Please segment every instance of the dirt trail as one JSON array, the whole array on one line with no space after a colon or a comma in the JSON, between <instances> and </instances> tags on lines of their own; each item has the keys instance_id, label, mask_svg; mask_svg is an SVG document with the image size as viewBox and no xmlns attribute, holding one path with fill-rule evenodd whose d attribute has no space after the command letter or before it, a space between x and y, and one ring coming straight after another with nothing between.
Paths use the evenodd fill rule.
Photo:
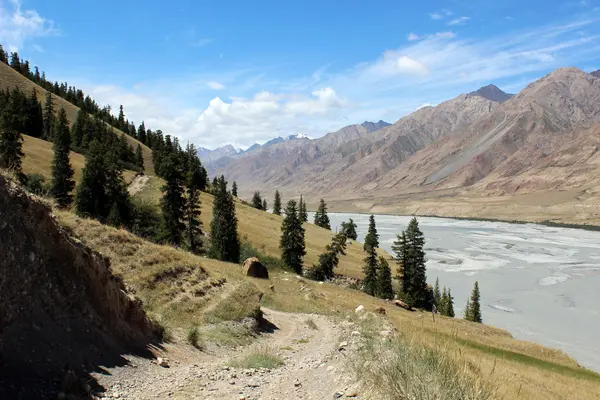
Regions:
<instances>
[{"instance_id":1,"label":"dirt trail","mask_svg":"<svg viewBox=\"0 0 600 400\"><path fill-rule=\"evenodd\" d=\"M139 399L227 399L244 400L299 399L331 399L341 397L359 398L349 374L345 370L346 350L339 350L340 340L344 340L344 329L325 316L287 313L263 308L266 319L274 325L272 332L263 334L253 346L268 345L285 360L284 366L271 370L264 369L256 370L235 369L226 366L230 360L243 354L246 349L234 351L230 350L209 354L192 349L186 345L169 345L165 355L169 360L169 368L162 368L154 361L133 357L129 359L130 365L111 369L108 375L98 375L100 383L107 388L104 398ZM308 319L314 322L317 329L306 324Z\"/></svg>"},{"instance_id":2,"label":"dirt trail","mask_svg":"<svg viewBox=\"0 0 600 400\"><path fill-rule=\"evenodd\" d=\"M147 183L149 179L149 177L145 175L136 175L131 182L128 187L128 191L131 196L135 195L143 189Z\"/></svg>"}]
</instances>

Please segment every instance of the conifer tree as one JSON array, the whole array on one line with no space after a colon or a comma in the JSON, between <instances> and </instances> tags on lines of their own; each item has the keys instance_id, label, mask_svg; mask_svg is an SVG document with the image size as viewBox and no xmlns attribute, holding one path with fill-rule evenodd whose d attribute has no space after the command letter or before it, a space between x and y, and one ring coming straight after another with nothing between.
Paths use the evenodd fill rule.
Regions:
<instances>
[{"instance_id":1,"label":"conifer tree","mask_svg":"<svg viewBox=\"0 0 600 400\"><path fill-rule=\"evenodd\" d=\"M37 97L37 91L33 88L30 96L27 101L27 112L23 133L24 133L37 138L42 137L43 133L43 114L41 105Z\"/></svg>"},{"instance_id":2,"label":"conifer tree","mask_svg":"<svg viewBox=\"0 0 600 400\"><path fill-rule=\"evenodd\" d=\"M429 295L426 280L426 272L424 247L425 241L422 233L419 228L417 219L413 218L410 222L406 230L403 234L402 238L399 237L392 248L396 254L396 259L398 263L402 262L402 284L404 300L412 306L423 308L430 307L428 299Z\"/></svg>"},{"instance_id":3,"label":"conifer tree","mask_svg":"<svg viewBox=\"0 0 600 400\"><path fill-rule=\"evenodd\" d=\"M51 94L48 90L46 93L46 97L44 109L44 113L43 126L44 126L43 139L51 141L53 137L52 129L54 124L54 106L53 99Z\"/></svg>"},{"instance_id":4,"label":"conifer tree","mask_svg":"<svg viewBox=\"0 0 600 400\"><path fill-rule=\"evenodd\" d=\"M340 256L346 254L346 238L343 233L339 233L334 236L330 244L327 245L325 253L320 254L318 264L314 265L307 275L311 279L321 281L332 279L334 276L334 270L338 265Z\"/></svg>"},{"instance_id":5,"label":"conifer tree","mask_svg":"<svg viewBox=\"0 0 600 400\"><path fill-rule=\"evenodd\" d=\"M118 128L123 131L128 131L128 126L126 126L125 122L125 118L123 105L120 105L119 109L118 122Z\"/></svg>"},{"instance_id":6,"label":"conifer tree","mask_svg":"<svg viewBox=\"0 0 600 400\"><path fill-rule=\"evenodd\" d=\"M447 288L444 286L442 293L440 297L440 304L438 309L441 314L443 315L447 315L448 305L449 301L448 300L448 295Z\"/></svg>"},{"instance_id":7,"label":"conifer tree","mask_svg":"<svg viewBox=\"0 0 600 400\"><path fill-rule=\"evenodd\" d=\"M442 299L440 291L439 278L436 278L435 284L434 287L434 291L433 296L434 294L434 300L437 310L441 313L442 313L441 300Z\"/></svg>"},{"instance_id":8,"label":"conifer tree","mask_svg":"<svg viewBox=\"0 0 600 400\"><path fill-rule=\"evenodd\" d=\"M216 181L213 185L214 201L213 199L213 217L211 223L211 244L210 253L211 257L224 261L238 263L240 260L240 244L237 231L237 218L235 214L235 206L233 196L227 192L227 183L223 175L219 178L216 178Z\"/></svg>"},{"instance_id":9,"label":"conifer tree","mask_svg":"<svg viewBox=\"0 0 600 400\"><path fill-rule=\"evenodd\" d=\"M330 222L329 218L327 214L327 207L325 202L322 198L320 201L319 206L314 218L314 224L318 226L326 229L331 230Z\"/></svg>"},{"instance_id":10,"label":"conifer tree","mask_svg":"<svg viewBox=\"0 0 600 400\"><path fill-rule=\"evenodd\" d=\"M306 203L303 200L302 195L301 195L299 203L299 218L302 223L308 222L308 216L306 207Z\"/></svg>"},{"instance_id":11,"label":"conifer tree","mask_svg":"<svg viewBox=\"0 0 600 400\"><path fill-rule=\"evenodd\" d=\"M369 216L369 223L368 232L365 237L365 241L363 247L366 252L367 247L379 248L379 236L377 232L375 220L374 215Z\"/></svg>"},{"instance_id":12,"label":"conifer tree","mask_svg":"<svg viewBox=\"0 0 600 400\"><path fill-rule=\"evenodd\" d=\"M73 125L71 130L72 140L72 146L74 149L81 150L87 148L88 143L84 143L84 139L86 136L86 132L88 128L89 124L89 117L88 113L80 109L77 114L76 119Z\"/></svg>"},{"instance_id":13,"label":"conifer tree","mask_svg":"<svg viewBox=\"0 0 600 400\"><path fill-rule=\"evenodd\" d=\"M364 264L363 271L364 275L363 286L363 291L368 294L372 296L376 295L377 291L378 283L377 277L378 261L376 250L376 248L369 246L366 250L366 256L364 260Z\"/></svg>"},{"instance_id":14,"label":"conifer tree","mask_svg":"<svg viewBox=\"0 0 600 400\"><path fill-rule=\"evenodd\" d=\"M137 135L137 139L141 142L145 144L146 142L146 130L143 120L138 129Z\"/></svg>"},{"instance_id":15,"label":"conifer tree","mask_svg":"<svg viewBox=\"0 0 600 400\"><path fill-rule=\"evenodd\" d=\"M341 231L348 239L357 240L358 235L357 234L356 230L357 226L355 222L354 222L352 218L350 218L348 222L342 222L341 227Z\"/></svg>"},{"instance_id":16,"label":"conifer tree","mask_svg":"<svg viewBox=\"0 0 600 400\"><path fill-rule=\"evenodd\" d=\"M455 314L453 304L453 299L450 288L449 290L448 288L447 296L446 311L445 315L449 317L455 317Z\"/></svg>"},{"instance_id":17,"label":"conifer tree","mask_svg":"<svg viewBox=\"0 0 600 400\"><path fill-rule=\"evenodd\" d=\"M463 312L463 318L468 321L472 320L471 319L471 308L469 299L467 299L467 302L465 308Z\"/></svg>"},{"instance_id":18,"label":"conifer tree","mask_svg":"<svg viewBox=\"0 0 600 400\"><path fill-rule=\"evenodd\" d=\"M56 119L54 129L54 141L53 145L54 155L52 165L52 180L50 194L56 199L58 206L62 208L67 207L71 204L72 200L71 193L75 186L73 178L74 172L71 166L69 157L71 137L69 128L69 124L65 110L61 108Z\"/></svg>"},{"instance_id":19,"label":"conifer tree","mask_svg":"<svg viewBox=\"0 0 600 400\"><path fill-rule=\"evenodd\" d=\"M19 180L23 181L25 176L22 172L22 158L24 154L22 151L22 143L23 139L21 133L17 131L16 127L17 121L17 116L7 107L2 112L0 116L0 168L8 169L15 173Z\"/></svg>"},{"instance_id":20,"label":"conifer tree","mask_svg":"<svg viewBox=\"0 0 600 400\"><path fill-rule=\"evenodd\" d=\"M202 179L201 163L197 156L196 150L193 144L189 144L186 150L188 161L188 168L186 176L186 182L187 202L185 212L186 227L185 234L189 251L197 254L201 248L201 242L199 238L202 234L200 217L201 213L200 206L200 199L198 185L198 181Z\"/></svg>"},{"instance_id":21,"label":"conifer tree","mask_svg":"<svg viewBox=\"0 0 600 400\"><path fill-rule=\"evenodd\" d=\"M263 211L267 211L268 208L268 204L266 199L263 199L262 209Z\"/></svg>"},{"instance_id":22,"label":"conifer tree","mask_svg":"<svg viewBox=\"0 0 600 400\"><path fill-rule=\"evenodd\" d=\"M238 189L236 181L234 181L232 185L232 193L233 197L237 198L238 196Z\"/></svg>"},{"instance_id":23,"label":"conifer tree","mask_svg":"<svg viewBox=\"0 0 600 400\"><path fill-rule=\"evenodd\" d=\"M214 177L210 187L211 193L213 196L218 192L219 188L219 181L218 177Z\"/></svg>"},{"instance_id":24,"label":"conifer tree","mask_svg":"<svg viewBox=\"0 0 600 400\"><path fill-rule=\"evenodd\" d=\"M391 271L388 261L384 257L380 256L379 258L377 276L377 288L376 293L377 297L384 299L392 299L394 295L393 291Z\"/></svg>"},{"instance_id":25,"label":"conifer tree","mask_svg":"<svg viewBox=\"0 0 600 400\"><path fill-rule=\"evenodd\" d=\"M79 216L90 217L101 219L106 216L108 211L105 212L106 205L109 201L105 188L107 179L106 179L104 151L101 144L94 139L90 144L88 153L85 159L85 166L82 172L82 177L78 186L75 201L76 212Z\"/></svg>"},{"instance_id":26,"label":"conifer tree","mask_svg":"<svg viewBox=\"0 0 600 400\"><path fill-rule=\"evenodd\" d=\"M174 245L181 245L183 232L185 228L184 221L184 216L186 204L184 196L184 174L179 163L178 163L176 154L172 153L163 161L163 177L166 182L162 188L163 196L160 203L162 215L161 231L158 239Z\"/></svg>"},{"instance_id":27,"label":"conifer tree","mask_svg":"<svg viewBox=\"0 0 600 400\"><path fill-rule=\"evenodd\" d=\"M470 302L468 300L466 310L468 310L468 314L465 314L465 319L473 322L482 323L482 318L480 304L480 295L479 286L477 281L475 281L471 295Z\"/></svg>"},{"instance_id":28,"label":"conifer tree","mask_svg":"<svg viewBox=\"0 0 600 400\"><path fill-rule=\"evenodd\" d=\"M282 252L282 260L286 266L298 274L302 274L304 256L306 255L305 244L305 231L299 218L296 200L290 200L285 210L285 216L282 222L281 230L282 232L280 239L280 248Z\"/></svg>"},{"instance_id":29,"label":"conifer tree","mask_svg":"<svg viewBox=\"0 0 600 400\"><path fill-rule=\"evenodd\" d=\"M276 190L274 198L273 209L273 214L280 215L281 215L281 210L282 206L281 202L281 198L280 194L278 190Z\"/></svg>"},{"instance_id":30,"label":"conifer tree","mask_svg":"<svg viewBox=\"0 0 600 400\"><path fill-rule=\"evenodd\" d=\"M252 198L251 203L252 207L253 207L259 210L262 210L263 206L263 202L260 193L261 192L255 191Z\"/></svg>"},{"instance_id":31,"label":"conifer tree","mask_svg":"<svg viewBox=\"0 0 600 400\"><path fill-rule=\"evenodd\" d=\"M136 149L135 158L135 162L139 172L143 174L145 170L143 155L142 149L140 144L138 142Z\"/></svg>"}]
</instances>

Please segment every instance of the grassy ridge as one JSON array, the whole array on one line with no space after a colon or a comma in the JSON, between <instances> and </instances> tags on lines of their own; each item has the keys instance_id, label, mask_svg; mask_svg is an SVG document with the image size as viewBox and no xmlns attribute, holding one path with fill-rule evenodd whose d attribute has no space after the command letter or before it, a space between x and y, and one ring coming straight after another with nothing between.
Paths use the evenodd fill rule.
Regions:
<instances>
[{"instance_id":1,"label":"grassy ridge","mask_svg":"<svg viewBox=\"0 0 600 400\"><path fill-rule=\"evenodd\" d=\"M45 102L46 90L14 70L9 66L0 62L0 89L11 89L18 86L25 94L29 95L34 88L37 94L38 99L43 105ZM134 138L126 135L128 143L132 145L134 150L139 143L141 145L144 159L144 164L145 170L147 175L154 175L154 170L152 162L152 153L151 149ZM79 108L60 97L52 94L53 101L56 109L64 108L67 114L68 119L71 124L75 121ZM123 132L112 127L116 134L120 136Z\"/></svg>"}]
</instances>

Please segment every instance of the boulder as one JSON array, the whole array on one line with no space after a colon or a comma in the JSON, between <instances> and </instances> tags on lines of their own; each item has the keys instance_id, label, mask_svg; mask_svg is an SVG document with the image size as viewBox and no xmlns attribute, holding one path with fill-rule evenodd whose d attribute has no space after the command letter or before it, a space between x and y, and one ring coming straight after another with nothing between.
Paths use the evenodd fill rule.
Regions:
<instances>
[{"instance_id":1,"label":"boulder","mask_svg":"<svg viewBox=\"0 0 600 400\"><path fill-rule=\"evenodd\" d=\"M397 306L405 309L410 311L414 310L410 306L401 300L394 300L394 304Z\"/></svg>"},{"instance_id":2,"label":"boulder","mask_svg":"<svg viewBox=\"0 0 600 400\"><path fill-rule=\"evenodd\" d=\"M382 315L386 315L386 310L382 307L377 307L379 308L375 309L375 312Z\"/></svg>"},{"instance_id":3,"label":"boulder","mask_svg":"<svg viewBox=\"0 0 600 400\"><path fill-rule=\"evenodd\" d=\"M245 260L242 267L242 271L244 275L257 278L268 279L269 277L268 271L266 267L260 262L258 258L252 257Z\"/></svg>"},{"instance_id":4,"label":"boulder","mask_svg":"<svg viewBox=\"0 0 600 400\"><path fill-rule=\"evenodd\" d=\"M360 313L364 311L364 307L363 305L359 305L355 310L355 313Z\"/></svg>"}]
</instances>

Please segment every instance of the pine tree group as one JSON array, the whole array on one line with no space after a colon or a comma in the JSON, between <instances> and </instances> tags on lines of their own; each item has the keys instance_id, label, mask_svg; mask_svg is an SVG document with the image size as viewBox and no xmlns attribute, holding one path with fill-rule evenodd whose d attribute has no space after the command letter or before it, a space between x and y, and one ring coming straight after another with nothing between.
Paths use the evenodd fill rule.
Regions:
<instances>
[{"instance_id":1,"label":"pine tree group","mask_svg":"<svg viewBox=\"0 0 600 400\"><path fill-rule=\"evenodd\" d=\"M274 196L273 210L273 214L277 215L281 215L282 209L281 197L279 192L277 189Z\"/></svg>"},{"instance_id":2,"label":"pine tree group","mask_svg":"<svg viewBox=\"0 0 600 400\"><path fill-rule=\"evenodd\" d=\"M282 233L280 239L280 248L282 252L282 261L286 266L298 274L302 274L304 256L306 255L305 244L305 231L298 214L297 205L296 200L290 200L287 205L281 228Z\"/></svg>"},{"instance_id":3,"label":"pine tree group","mask_svg":"<svg viewBox=\"0 0 600 400\"><path fill-rule=\"evenodd\" d=\"M470 299L471 300L467 300L467 304L465 309L464 318L469 321L478 323L482 323L482 319L480 303L480 295L479 286L477 281L475 281Z\"/></svg>"},{"instance_id":4,"label":"pine tree group","mask_svg":"<svg viewBox=\"0 0 600 400\"><path fill-rule=\"evenodd\" d=\"M263 200L261 196L259 191L255 191L252 198L251 203L252 207L253 207L259 210L263 210Z\"/></svg>"},{"instance_id":5,"label":"pine tree group","mask_svg":"<svg viewBox=\"0 0 600 400\"><path fill-rule=\"evenodd\" d=\"M327 207L325 201L322 199L320 199L319 207L318 208L316 214L315 212L314 220L314 224L322 228L326 229L331 230L330 222L329 218L327 214Z\"/></svg>"},{"instance_id":6,"label":"pine tree group","mask_svg":"<svg viewBox=\"0 0 600 400\"><path fill-rule=\"evenodd\" d=\"M0 168L11 170L21 181L25 178L22 172L22 158L24 154L22 151L22 143L23 139L21 133L16 129L17 121L16 115L7 106L2 112L0 116Z\"/></svg>"},{"instance_id":7,"label":"pine tree group","mask_svg":"<svg viewBox=\"0 0 600 400\"><path fill-rule=\"evenodd\" d=\"M213 204L213 217L211 223L211 242L210 253L211 257L223 261L238 263L240 258L240 243L237 231L237 219L235 211L235 205L232 194L227 191L227 183L224 176L217 178L212 188L214 197Z\"/></svg>"},{"instance_id":8,"label":"pine tree group","mask_svg":"<svg viewBox=\"0 0 600 400\"><path fill-rule=\"evenodd\" d=\"M393 245L392 249L396 255L395 259L398 265L398 271L402 281L402 291L405 302L414 307L429 309L432 305L430 299L430 293L426 281L426 272L424 246L425 242L424 237L419 228L417 219L413 218L410 222L406 230L399 235Z\"/></svg>"},{"instance_id":9,"label":"pine tree group","mask_svg":"<svg viewBox=\"0 0 600 400\"><path fill-rule=\"evenodd\" d=\"M69 160L71 137L67 116L65 111L62 107L56 119L54 129L54 142L53 146L54 154L52 164L52 179L50 193L56 200L59 207L64 208L69 206L72 202L72 192L75 186L73 178L74 172Z\"/></svg>"}]
</instances>

